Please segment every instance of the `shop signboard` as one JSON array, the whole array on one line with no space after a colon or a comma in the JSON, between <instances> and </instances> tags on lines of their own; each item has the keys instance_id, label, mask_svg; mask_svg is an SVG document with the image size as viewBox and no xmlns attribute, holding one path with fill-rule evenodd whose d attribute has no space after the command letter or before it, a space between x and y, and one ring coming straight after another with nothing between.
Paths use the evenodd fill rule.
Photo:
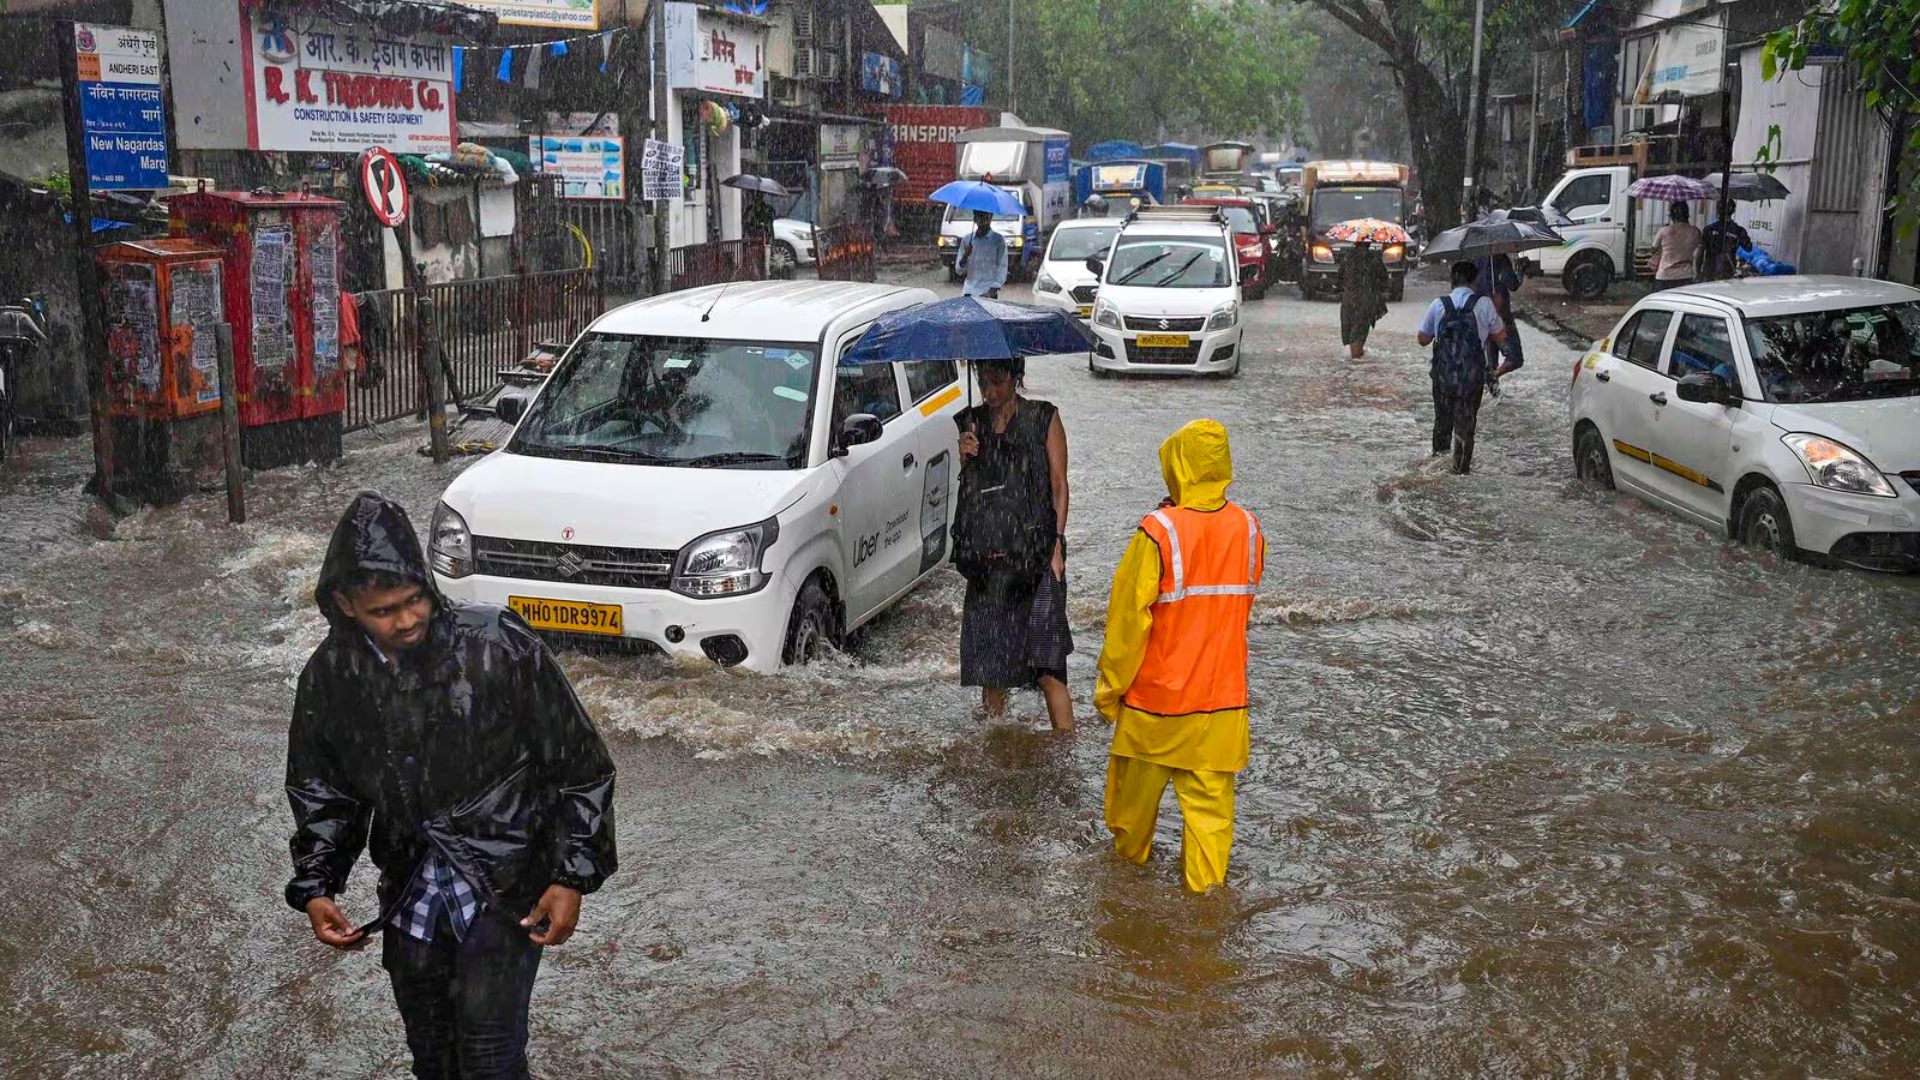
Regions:
<instances>
[{"instance_id":1,"label":"shop signboard","mask_svg":"<svg viewBox=\"0 0 1920 1080\"><path fill-rule=\"evenodd\" d=\"M92 190L158 189L168 187L168 154L158 35L151 31L76 23L74 35L86 162Z\"/></svg>"},{"instance_id":2,"label":"shop signboard","mask_svg":"<svg viewBox=\"0 0 1920 1080\"><path fill-rule=\"evenodd\" d=\"M451 47L444 42L382 36L369 28L333 23L317 16L295 20L272 8L258 7L246 11L242 55L247 74L245 107L249 148L260 150L358 153L371 146L415 155L452 151L456 124Z\"/></svg>"},{"instance_id":3,"label":"shop signboard","mask_svg":"<svg viewBox=\"0 0 1920 1080\"><path fill-rule=\"evenodd\" d=\"M600 29L597 0L461 0L462 6L493 14L503 25L535 26L587 30Z\"/></svg>"},{"instance_id":4,"label":"shop signboard","mask_svg":"<svg viewBox=\"0 0 1920 1080\"><path fill-rule=\"evenodd\" d=\"M766 29L691 3L665 4L669 87L673 89L758 99L765 96Z\"/></svg>"},{"instance_id":5,"label":"shop signboard","mask_svg":"<svg viewBox=\"0 0 1920 1080\"><path fill-rule=\"evenodd\" d=\"M534 136L529 139L529 155L537 171L562 177L558 195L563 198L597 200L621 200L625 198L624 146L621 138L608 136Z\"/></svg>"},{"instance_id":6,"label":"shop signboard","mask_svg":"<svg viewBox=\"0 0 1920 1080\"><path fill-rule=\"evenodd\" d=\"M902 68L899 60L892 57L867 51L862 56L862 88L868 92L895 98L901 97L903 92Z\"/></svg>"},{"instance_id":7,"label":"shop signboard","mask_svg":"<svg viewBox=\"0 0 1920 1080\"><path fill-rule=\"evenodd\" d=\"M820 127L819 167L823 171L855 170L861 168L863 126L854 124L823 124Z\"/></svg>"}]
</instances>

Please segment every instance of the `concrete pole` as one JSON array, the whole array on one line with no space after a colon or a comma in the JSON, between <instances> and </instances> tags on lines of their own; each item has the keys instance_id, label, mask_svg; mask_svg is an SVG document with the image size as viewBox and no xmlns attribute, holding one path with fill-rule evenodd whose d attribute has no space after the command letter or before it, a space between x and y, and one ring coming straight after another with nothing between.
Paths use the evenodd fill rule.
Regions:
<instances>
[{"instance_id":1,"label":"concrete pole","mask_svg":"<svg viewBox=\"0 0 1920 1080\"><path fill-rule=\"evenodd\" d=\"M82 361L88 389L95 462L95 492L110 511L120 511L115 496L115 454L113 424L108 412L107 362L104 306L91 231L91 189L85 149L85 133L80 102L74 22L58 21L51 26L51 41L60 69L63 92L65 134L69 167L71 216L73 224L73 259L82 320L80 340Z\"/></svg>"},{"instance_id":2,"label":"concrete pole","mask_svg":"<svg viewBox=\"0 0 1920 1080\"><path fill-rule=\"evenodd\" d=\"M1535 189L1537 177L1537 145L1540 120L1540 54L1535 50L1532 55L1532 94L1530 100L1530 119L1527 166L1525 172L1525 183L1528 199L1537 201Z\"/></svg>"},{"instance_id":3,"label":"concrete pole","mask_svg":"<svg viewBox=\"0 0 1920 1080\"><path fill-rule=\"evenodd\" d=\"M1015 42L1014 19L1014 0L1008 0L1008 47L1006 59L1007 76L1008 112L1017 114L1017 100L1015 92L1015 77L1014 52Z\"/></svg>"},{"instance_id":4,"label":"concrete pole","mask_svg":"<svg viewBox=\"0 0 1920 1080\"><path fill-rule=\"evenodd\" d=\"M224 322L216 327L217 359L221 390L221 416L225 477L230 523L243 524L247 520L238 415L238 396L235 367L233 326Z\"/></svg>"},{"instance_id":5,"label":"concrete pole","mask_svg":"<svg viewBox=\"0 0 1920 1080\"><path fill-rule=\"evenodd\" d=\"M649 5L648 17L652 25L653 138L662 142L669 142L669 96L667 82L667 50L664 23L665 6L663 0L653 0ZM653 258L652 289L655 296L667 292L670 282L670 248L668 222L672 199L654 201L653 226Z\"/></svg>"},{"instance_id":6,"label":"concrete pole","mask_svg":"<svg viewBox=\"0 0 1920 1080\"><path fill-rule=\"evenodd\" d=\"M1483 45L1485 0L1476 0L1470 77L1471 81L1469 114L1467 118L1467 157L1463 180L1462 223L1471 221L1475 218L1476 190L1478 166L1481 102L1480 77Z\"/></svg>"}]
</instances>

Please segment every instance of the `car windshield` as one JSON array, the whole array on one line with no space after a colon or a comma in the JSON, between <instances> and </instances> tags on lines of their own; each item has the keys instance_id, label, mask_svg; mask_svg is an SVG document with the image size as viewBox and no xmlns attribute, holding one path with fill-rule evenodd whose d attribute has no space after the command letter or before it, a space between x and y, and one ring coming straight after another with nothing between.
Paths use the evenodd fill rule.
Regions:
<instances>
[{"instance_id":1,"label":"car windshield","mask_svg":"<svg viewBox=\"0 0 1920 1080\"><path fill-rule=\"evenodd\" d=\"M974 211L955 206L948 206L944 220L950 223L955 222L972 223ZM994 213L994 220L1000 222L1018 222L1022 220L1022 215L1016 214Z\"/></svg>"},{"instance_id":2,"label":"car windshield","mask_svg":"<svg viewBox=\"0 0 1920 1080\"><path fill-rule=\"evenodd\" d=\"M1221 208L1232 231L1237 234L1256 234L1261 230L1254 213L1250 208L1239 206L1225 206Z\"/></svg>"},{"instance_id":3,"label":"car windshield","mask_svg":"<svg viewBox=\"0 0 1920 1080\"><path fill-rule=\"evenodd\" d=\"M1062 228L1054 233L1047 257L1048 261L1067 261L1082 262L1089 257L1105 255L1119 231L1119 224L1110 227Z\"/></svg>"},{"instance_id":4,"label":"car windshield","mask_svg":"<svg viewBox=\"0 0 1920 1080\"><path fill-rule=\"evenodd\" d=\"M1106 284L1174 288L1216 288L1228 286L1230 280L1225 248L1219 241L1200 237L1123 237L1115 251L1105 280Z\"/></svg>"},{"instance_id":5,"label":"car windshield","mask_svg":"<svg viewBox=\"0 0 1920 1080\"><path fill-rule=\"evenodd\" d=\"M1920 393L1920 303L1904 303L1746 320L1746 333L1763 393L1772 402L1805 404L1910 396Z\"/></svg>"},{"instance_id":6,"label":"car windshield","mask_svg":"<svg viewBox=\"0 0 1920 1080\"><path fill-rule=\"evenodd\" d=\"M1398 188L1317 188L1313 193L1311 201L1312 223L1318 230L1343 221L1372 218L1398 223L1403 222L1403 194Z\"/></svg>"},{"instance_id":7,"label":"car windshield","mask_svg":"<svg viewBox=\"0 0 1920 1080\"><path fill-rule=\"evenodd\" d=\"M815 345L595 333L582 337L555 371L507 449L511 452L548 457L690 467L789 469L804 465L818 349Z\"/></svg>"}]
</instances>

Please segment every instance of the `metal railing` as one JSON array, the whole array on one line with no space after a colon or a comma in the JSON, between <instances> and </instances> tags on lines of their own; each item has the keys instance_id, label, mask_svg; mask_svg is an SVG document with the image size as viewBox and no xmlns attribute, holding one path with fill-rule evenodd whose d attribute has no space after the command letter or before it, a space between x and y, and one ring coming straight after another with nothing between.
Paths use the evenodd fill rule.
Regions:
<instances>
[{"instance_id":1,"label":"metal railing","mask_svg":"<svg viewBox=\"0 0 1920 1080\"><path fill-rule=\"evenodd\" d=\"M521 362L539 341L569 341L605 309L601 276L590 268L458 281L427 286L417 293L404 289L361 294L362 358L347 405L346 430L355 430L408 417L424 417L427 409L423 347L429 336L419 324L424 317L436 320L450 401L462 402L493 389L499 371Z\"/></svg>"},{"instance_id":2,"label":"metal railing","mask_svg":"<svg viewBox=\"0 0 1920 1080\"><path fill-rule=\"evenodd\" d=\"M736 281L766 279L767 246L764 242L744 240L711 242L674 248L669 253L668 272L668 292L708 285Z\"/></svg>"},{"instance_id":3,"label":"metal railing","mask_svg":"<svg viewBox=\"0 0 1920 1080\"><path fill-rule=\"evenodd\" d=\"M872 227L865 224L855 223L816 229L815 238L818 261L818 277L823 280L845 280L871 282L875 280L875 242Z\"/></svg>"}]
</instances>

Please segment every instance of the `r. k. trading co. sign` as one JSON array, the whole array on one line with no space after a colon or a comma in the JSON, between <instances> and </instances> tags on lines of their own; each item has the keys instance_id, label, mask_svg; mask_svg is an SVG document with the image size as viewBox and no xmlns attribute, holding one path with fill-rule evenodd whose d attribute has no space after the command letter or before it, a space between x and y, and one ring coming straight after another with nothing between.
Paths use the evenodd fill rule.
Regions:
<instances>
[{"instance_id":1,"label":"r. k. trading co. sign","mask_svg":"<svg viewBox=\"0 0 1920 1080\"><path fill-rule=\"evenodd\" d=\"M445 43L385 37L361 27L336 24L316 16L294 20L270 8L253 8L244 17L242 57L246 71L247 138L251 149L265 150L357 153L371 146L414 155L452 150L456 119L452 77L452 49Z\"/></svg>"}]
</instances>

